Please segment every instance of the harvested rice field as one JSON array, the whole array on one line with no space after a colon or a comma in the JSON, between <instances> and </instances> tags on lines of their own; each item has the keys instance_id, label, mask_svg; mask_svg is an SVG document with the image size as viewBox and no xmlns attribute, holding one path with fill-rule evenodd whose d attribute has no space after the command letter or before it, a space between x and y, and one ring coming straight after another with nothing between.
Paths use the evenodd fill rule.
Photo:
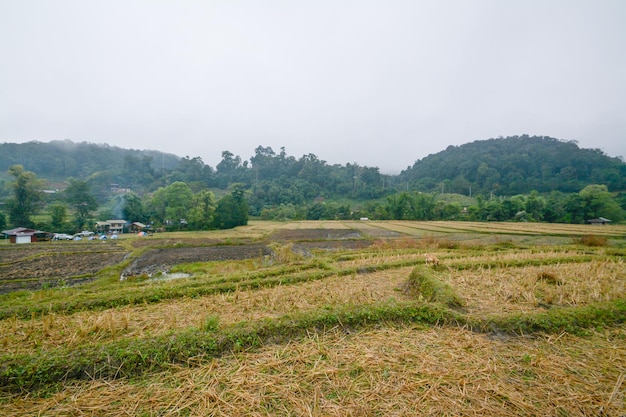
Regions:
<instances>
[{"instance_id":1,"label":"harvested rice field","mask_svg":"<svg viewBox=\"0 0 626 417\"><path fill-rule=\"evenodd\" d=\"M232 231L165 233L144 237L126 235L114 242L48 242L0 247L0 313L0 407L3 415L210 416L394 416L416 415L483 416L626 416L626 225L595 226L516 223L338 221L277 223L258 221Z\"/></svg>"}]
</instances>

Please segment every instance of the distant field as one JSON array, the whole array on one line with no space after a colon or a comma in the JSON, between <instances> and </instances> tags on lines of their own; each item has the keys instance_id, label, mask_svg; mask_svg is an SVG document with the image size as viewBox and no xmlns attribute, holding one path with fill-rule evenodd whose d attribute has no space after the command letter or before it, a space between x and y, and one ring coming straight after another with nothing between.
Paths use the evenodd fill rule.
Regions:
<instances>
[{"instance_id":1,"label":"distant field","mask_svg":"<svg viewBox=\"0 0 626 417\"><path fill-rule=\"evenodd\" d=\"M254 222L231 231L161 233L146 237L127 235L111 241L48 242L26 245L0 244L0 407L6 415L321 415L354 416L379 415L624 415L626 411L626 226L555 225L528 223L354 221ZM437 265L426 263L426 254L439 260Z\"/></svg>"}]
</instances>

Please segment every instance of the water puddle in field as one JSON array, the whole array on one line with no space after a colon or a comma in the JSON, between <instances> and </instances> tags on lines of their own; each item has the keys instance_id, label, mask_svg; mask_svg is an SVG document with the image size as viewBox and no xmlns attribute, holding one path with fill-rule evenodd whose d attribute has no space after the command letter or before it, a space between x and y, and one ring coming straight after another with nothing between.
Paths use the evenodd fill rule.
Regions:
<instances>
[{"instance_id":1,"label":"water puddle in field","mask_svg":"<svg viewBox=\"0 0 626 417\"><path fill-rule=\"evenodd\" d=\"M153 281L167 281L184 278L188 278L191 277L191 274L185 273L164 273L157 276L153 277L148 280Z\"/></svg>"}]
</instances>

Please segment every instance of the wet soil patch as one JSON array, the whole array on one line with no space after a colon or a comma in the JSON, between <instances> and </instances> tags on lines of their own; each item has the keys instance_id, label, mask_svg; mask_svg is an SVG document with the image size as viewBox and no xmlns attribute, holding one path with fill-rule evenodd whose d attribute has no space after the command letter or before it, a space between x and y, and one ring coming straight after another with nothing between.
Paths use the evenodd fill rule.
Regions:
<instances>
[{"instance_id":1,"label":"wet soil patch","mask_svg":"<svg viewBox=\"0 0 626 417\"><path fill-rule=\"evenodd\" d=\"M0 266L22 260L44 255L75 253L80 253L86 256L95 253L109 252L113 253L125 250L113 241L94 241L92 242L61 242L38 244L40 243L17 245L16 244L8 245L0 249Z\"/></svg>"},{"instance_id":2,"label":"wet soil patch","mask_svg":"<svg viewBox=\"0 0 626 417\"><path fill-rule=\"evenodd\" d=\"M5 293L21 289L39 289L46 285L50 286L65 285L74 285L91 280L96 273L109 266L114 265L122 261L127 253L120 251L106 251L100 252L86 251L77 253L68 253L56 252L36 255L6 263L0 264L0 293Z\"/></svg>"},{"instance_id":3,"label":"wet soil patch","mask_svg":"<svg viewBox=\"0 0 626 417\"><path fill-rule=\"evenodd\" d=\"M252 244L249 245L209 246L203 247L189 247L167 248L156 249L148 251L140 257L132 262L130 266L123 271L122 277L141 275L151 275L159 272L166 273L175 265L186 263L233 260L239 260L250 259L268 255L272 253L267 246L259 244Z\"/></svg>"},{"instance_id":4,"label":"wet soil patch","mask_svg":"<svg viewBox=\"0 0 626 417\"><path fill-rule=\"evenodd\" d=\"M121 262L125 256L125 252L106 252L102 253L56 253L39 256L6 264L0 266L0 282L15 280L33 278L49 278L53 279L70 277L96 273L106 267Z\"/></svg>"},{"instance_id":5,"label":"wet soil patch","mask_svg":"<svg viewBox=\"0 0 626 417\"><path fill-rule=\"evenodd\" d=\"M132 246L136 248L140 248L150 246L213 246L224 242L220 239L200 238L160 238L155 235L154 236L150 235L133 241Z\"/></svg>"}]
</instances>

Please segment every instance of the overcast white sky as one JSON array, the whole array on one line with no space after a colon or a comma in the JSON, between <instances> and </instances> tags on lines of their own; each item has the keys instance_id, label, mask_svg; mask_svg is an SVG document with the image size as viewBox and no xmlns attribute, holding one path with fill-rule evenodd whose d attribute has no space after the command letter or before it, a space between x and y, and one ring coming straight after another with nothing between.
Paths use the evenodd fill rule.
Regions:
<instances>
[{"instance_id":1,"label":"overcast white sky","mask_svg":"<svg viewBox=\"0 0 626 417\"><path fill-rule=\"evenodd\" d=\"M531 134L578 141L581 147L601 149L610 156L626 156L626 1L622 0L359 0L355 1L203 0L0 0L0 142L50 141L63 138L135 149L150 149L201 158L214 168L225 149L248 160L258 145L270 146L278 153L283 145L292 157L312 153L331 164L348 162L380 167L383 173L396 173L424 157L453 145L501 136Z\"/></svg>"}]
</instances>

